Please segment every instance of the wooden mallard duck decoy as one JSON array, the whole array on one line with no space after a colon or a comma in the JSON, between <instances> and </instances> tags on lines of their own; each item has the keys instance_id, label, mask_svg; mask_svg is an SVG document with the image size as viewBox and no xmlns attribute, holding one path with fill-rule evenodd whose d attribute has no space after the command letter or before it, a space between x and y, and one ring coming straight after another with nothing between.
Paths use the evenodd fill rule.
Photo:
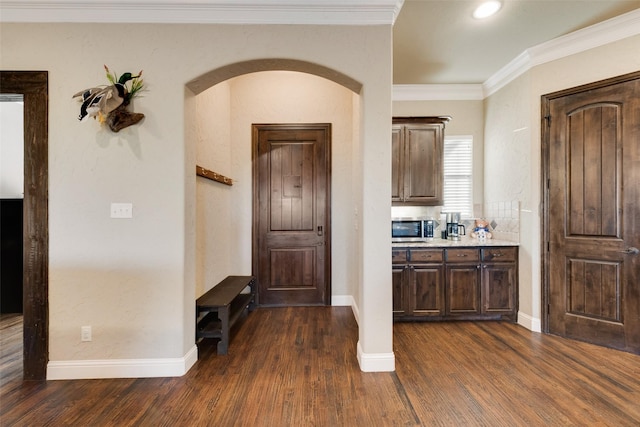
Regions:
<instances>
[{"instance_id":1,"label":"wooden mallard duck decoy","mask_svg":"<svg viewBox=\"0 0 640 427\"><path fill-rule=\"evenodd\" d=\"M128 112L126 108L129 104L131 100L144 86L141 78L142 72L135 76L128 72L118 78L116 74L111 72L106 65L104 65L108 80L113 84L109 86L95 87L83 90L75 94L73 98L81 97L82 104L80 109L79 120L84 121L89 117L98 118L101 123L106 123L112 131L117 132L126 127L130 126L139 122L144 118L144 114ZM132 81L128 90L126 83Z\"/></svg>"},{"instance_id":2,"label":"wooden mallard duck decoy","mask_svg":"<svg viewBox=\"0 0 640 427\"><path fill-rule=\"evenodd\" d=\"M128 104L129 100L125 83L140 76L134 76L130 73L125 73L119 78L118 82L110 86L89 88L74 94L73 98L82 96L82 103L78 118L81 122L89 117L95 117L100 114L107 115L125 103Z\"/></svg>"}]
</instances>

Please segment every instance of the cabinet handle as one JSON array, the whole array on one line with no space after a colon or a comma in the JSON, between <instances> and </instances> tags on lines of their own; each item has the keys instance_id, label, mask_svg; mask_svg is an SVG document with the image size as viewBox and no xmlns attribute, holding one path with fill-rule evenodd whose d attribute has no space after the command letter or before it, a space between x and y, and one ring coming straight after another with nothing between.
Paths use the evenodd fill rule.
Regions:
<instances>
[{"instance_id":1,"label":"cabinet handle","mask_svg":"<svg viewBox=\"0 0 640 427\"><path fill-rule=\"evenodd\" d=\"M496 253L492 253L491 255L494 257L499 258L497 257L501 257L504 255L500 252Z\"/></svg>"},{"instance_id":2,"label":"cabinet handle","mask_svg":"<svg viewBox=\"0 0 640 427\"><path fill-rule=\"evenodd\" d=\"M467 255L465 254L457 254L457 257L467 257Z\"/></svg>"}]
</instances>

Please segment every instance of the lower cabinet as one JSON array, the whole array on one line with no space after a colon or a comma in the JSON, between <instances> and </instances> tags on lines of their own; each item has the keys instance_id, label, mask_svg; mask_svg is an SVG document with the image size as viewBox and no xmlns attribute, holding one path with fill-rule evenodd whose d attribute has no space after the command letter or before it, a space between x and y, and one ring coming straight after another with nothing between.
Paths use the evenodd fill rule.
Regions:
<instances>
[{"instance_id":1,"label":"lower cabinet","mask_svg":"<svg viewBox=\"0 0 640 427\"><path fill-rule=\"evenodd\" d=\"M516 321L517 311L517 247L472 247L468 248L398 248L393 250L393 311L395 320L461 320L500 319Z\"/></svg>"},{"instance_id":2,"label":"lower cabinet","mask_svg":"<svg viewBox=\"0 0 640 427\"><path fill-rule=\"evenodd\" d=\"M480 284L481 280L479 262L480 258L478 249L474 248L469 248L459 249L446 249L446 280L447 296L446 313L448 316L471 315L476 315L480 313L480 293L481 289Z\"/></svg>"},{"instance_id":3,"label":"lower cabinet","mask_svg":"<svg viewBox=\"0 0 640 427\"><path fill-rule=\"evenodd\" d=\"M442 264L442 249L438 250L418 250L406 251L407 256L401 261L394 256L395 263L392 269L393 281L393 312L395 318L406 316L418 317L441 316L444 312L444 268Z\"/></svg>"},{"instance_id":4,"label":"lower cabinet","mask_svg":"<svg viewBox=\"0 0 640 427\"><path fill-rule=\"evenodd\" d=\"M482 277L482 313L488 315L499 315L501 318L511 320L515 322L517 320L518 282L517 266L518 256L517 247L511 248L485 248L481 249L482 255L481 273Z\"/></svg>"}]
</instances>

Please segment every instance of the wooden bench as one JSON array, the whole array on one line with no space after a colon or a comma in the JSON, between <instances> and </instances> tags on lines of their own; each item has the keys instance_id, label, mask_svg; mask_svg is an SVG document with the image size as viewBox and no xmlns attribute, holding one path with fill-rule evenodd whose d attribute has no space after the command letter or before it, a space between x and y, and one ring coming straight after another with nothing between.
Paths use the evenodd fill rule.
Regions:
<instances>
[{"instance_id":1,"label":"wooden bench","mask_svg":"<svg viewBox=\"0 0 640 427\"><path fill-rule=\"evenodd\" d=\"M196 341L205 338L219 338L220 340L217 345L217 353L222 355L227 354L229 342L229 330L240 317L246 309L251 312L255 307L255 278L251 276L229 276L212 288L196 300ZM246 287L250 287L250 293L241 293Z\"/></svg>"}]
</instances>

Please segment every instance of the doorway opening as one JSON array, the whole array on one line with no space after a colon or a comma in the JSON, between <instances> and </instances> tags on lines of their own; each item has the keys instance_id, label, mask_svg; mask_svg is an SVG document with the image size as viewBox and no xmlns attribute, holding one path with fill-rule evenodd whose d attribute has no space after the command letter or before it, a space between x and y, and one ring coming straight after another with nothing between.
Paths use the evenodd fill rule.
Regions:
<instances>
[{"instance_id":1,"label":"doorway opening","mask_svg":"<svg viewBox=\"0 0 640 427\"><path fill-rule=\"evenodd\" d=\"M285 123L297 125L312 123L331 123L329 132L332 160L330 168L332 188L341 187L329 195L333 210L341 213L338 217L332 216L331 229L323 227L323 232L337 236L339 244L331 246L326 261L332 261L329 276L333 291L325 292L323 301L328 305L335 301L334 297L338 294L338 305L351 305L357 282L357 261L351 258L356 251L357 231L353 226L355 220L350 213L355 212L358 164L356 156L359 149L359 130L360 122L359 95L360 85L347 77L328 72L326 68L302 61L284 60L259 60L239 64L237 69L225 68L201 77L186 86L194 92L193 102L187 102L187 120L193 119L193 125L187 127L197 129L199 134L186 138L197 146L194 163L233 179L233 186L227 186L203 179L196 179L196 297L230 274L253 274L253 205L251 139L252 125L256 123ZM259 72L247 73L248 64Z\"/></svg>"},{"instance_id":2,"label":"doorway opening","mask_svg":"<svg viewBox=\"0 0 640 427\"><path fill-rule=\"evenodd\" d=\"M48 178L48 73L44 71L0 71L0 86L2 93L22 95L24 104L24 183L23 228L23 374L24 380L45 380L48 357Z\"/></svg>"}]
</instances>

